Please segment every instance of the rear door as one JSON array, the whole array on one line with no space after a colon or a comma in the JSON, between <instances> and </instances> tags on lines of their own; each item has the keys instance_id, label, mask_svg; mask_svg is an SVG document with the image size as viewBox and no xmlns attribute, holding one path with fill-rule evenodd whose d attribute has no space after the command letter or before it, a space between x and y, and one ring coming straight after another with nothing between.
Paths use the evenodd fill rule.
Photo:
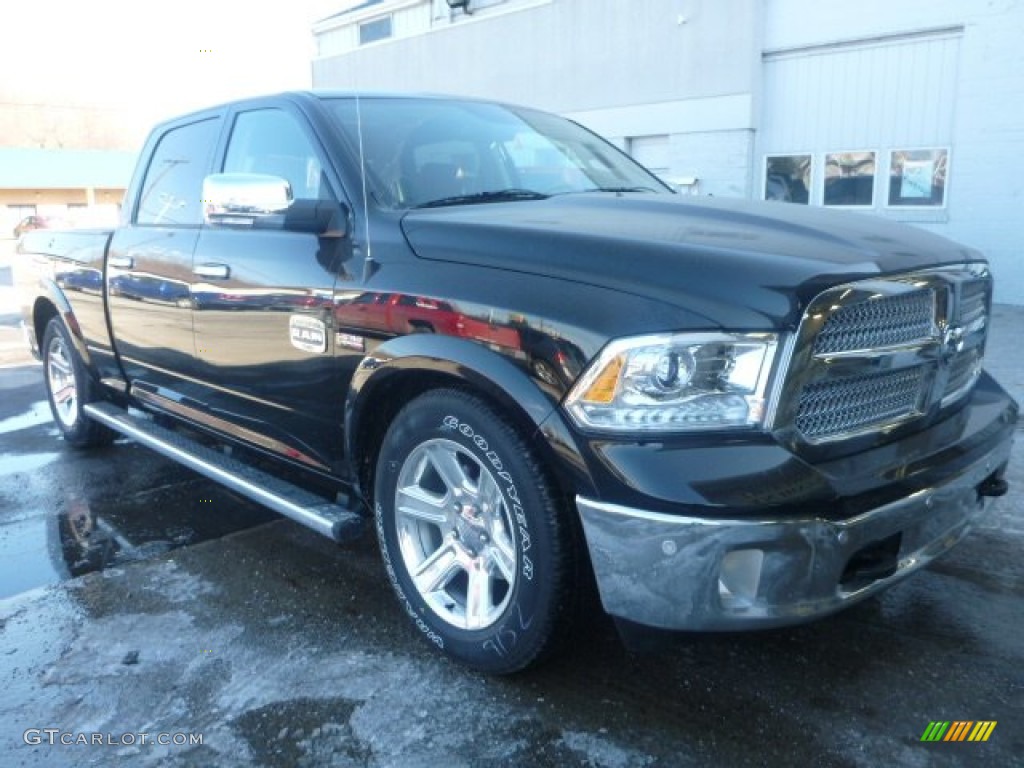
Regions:
<instances>
[{"instance_id":1,"label":"rear door","mask_svg":"<svg viewBox=\"0 0 1024 768\"><path fill-rule=\"evenodd\" d=\"M198 238L191 279L197 359L208 424L311 468L329 472L340 457L345 379L335 358L331 316L335 281L348 257L349 240L295 232L206 225ZM219 171L234 174L264 174L286 179L295 199L337 200L336 182L330 181L322 150L301 114L282 107L251 108L235 113Z\"/></svg>"},{"instance_id":2,"label":"rear door","mask_svg":"<svg viewBox=\"0 0 1024 768\"><path fill-rule=\"evenodd\" d=\"M106 266L106 289L114 343L125 374L141 395L154 391L176 401L193 392L193 379L196 373L190 289L193 253L202 223L201 192L203 178L209 171L223 120L215 115L175 124L153 138L142 156L150 159L132 207L130 223L117 229L111 239Z\"/></svg>"}]
</instances>

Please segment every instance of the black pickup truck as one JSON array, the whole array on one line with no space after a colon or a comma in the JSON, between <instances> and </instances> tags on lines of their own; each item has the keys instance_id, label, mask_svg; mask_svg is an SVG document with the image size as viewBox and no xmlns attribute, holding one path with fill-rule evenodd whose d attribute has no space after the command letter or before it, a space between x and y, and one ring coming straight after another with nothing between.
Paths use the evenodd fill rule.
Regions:
<instances>
[{"instance_id":1,"label":"black pickup truck","mask_svg":"<svg viewBox=\"0 0 1024 768\"><path fill-rule=\"evenodd\" d=\"M990 498L1001 495L1018 407L982 368L993 284L982 255L939 237L880 219L794 205L681 197L617 149L574 123L533 110L474 100L319 92L290 94L229 104L162 123L145 145L116 230L25 234L16 265L27 335L42 361L54 417L67 443L84 449L125 434L336 540L375 526L387 576L414 627L441 650L479 669L502 674L527 667L562 645L597 593L605 610L628 629L733 630L784 625L827 615L901 579L959 542Z\"/></svg>"}]
</instances>

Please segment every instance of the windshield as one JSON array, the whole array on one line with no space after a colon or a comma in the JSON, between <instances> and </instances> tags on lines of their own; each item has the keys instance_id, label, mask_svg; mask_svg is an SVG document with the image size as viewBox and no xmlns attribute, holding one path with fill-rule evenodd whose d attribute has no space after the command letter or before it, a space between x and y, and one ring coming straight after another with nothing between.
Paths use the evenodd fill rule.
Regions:
<instances>
[{"instance_id":1,"label":"windshield","mask_svg":"<svg viewBox=\"0 0 1024 768\"><path fill-rule=\"evenodd\" d=\"M369 192L379 205L394 209L505 201L539 199L553 195L591 191L672 193L660 180L605 140L569 121L546 113L489 103L429 99L361 97L358 109L354 97L324 100L354 156L358 157L360 143L357 122L361 116L363 151Z\"/></svg>"}]
</instances>

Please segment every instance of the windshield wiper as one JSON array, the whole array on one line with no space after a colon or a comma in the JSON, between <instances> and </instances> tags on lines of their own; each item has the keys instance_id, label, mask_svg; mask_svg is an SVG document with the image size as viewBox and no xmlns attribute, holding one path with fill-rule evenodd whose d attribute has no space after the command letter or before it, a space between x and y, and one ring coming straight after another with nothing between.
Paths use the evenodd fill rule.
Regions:
<instances>
[{"instance_id":1,"label":"windshield wiper","mask_svg":"<svg viewBox=\"0 0 1024 768\"><path fill-rule=\"evenodd\" d=\"M618 187L602 186L580 190L580 192L608 192L619 193L650 192L655 193L659 191L651 187L641 186L626 186Z\"/></svg>"},{"instance_id":2,"label":"windshield wiper","mask_svg":"<svg viewBox=\"0 0 1024 768\"><path fill-rule=\"evenodd\" d=\"M418 204L413 208L425 208L455 205L510 201L523 200L540 200L547 199L550 195L527 189L510 188L499 190L493 190L476 193L446 197Z\"/></svg>"}]
</instances>

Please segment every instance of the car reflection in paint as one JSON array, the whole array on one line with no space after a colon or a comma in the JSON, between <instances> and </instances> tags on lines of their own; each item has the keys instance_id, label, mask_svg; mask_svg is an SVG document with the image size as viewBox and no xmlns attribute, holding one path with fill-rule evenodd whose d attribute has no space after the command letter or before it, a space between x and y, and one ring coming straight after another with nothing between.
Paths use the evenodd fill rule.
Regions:
<instances>
[{"instance_id":1,"label":"car reflection in paint","mask_svg":"<svg viewBox=\"0 0 1024 768\"><path fill-rule=\"evenodd\" d=\"M338 303L335 307L335 323L340 330L363 334L402 335L412 333L434 333L468 339L484 343L496 351L506 353L526 364L539 379L556 386L568 386L579 376L585 362L583 354L576 346L549 333L530 327L525 318L513 315L507 324L497 322L493 317L481 318L461 310L451 302L418 295L369 291L360 293Z\"/></svg>"},{"instance_id":2,"label":"car reflection in paint","mask_svg":"<svg viewBox=\"0 0 1024 768\"><path fill-rule=\"evenodd\" d=\"M278 289L271 291L262 288L228 287L220 288L206 284L197 284L191 292L191 301L194 309L202 311L233 311L246 310L291 311L298 309L310 309L331 305L331 297L320 292L306 289Z\"/></svg>"},{"instance_id":3,"label":"car reflection in paint","mask_svg":"<svg viewBox=\"0 0 1024 768\"><path fill-rule=\"evenodd\" d=\"M358 331L376 331L391 335L402 335L410 333L434 333L473 339L502 348L517 350L521 348L518 331L468 316L449 302L426 297L397 293L364 292L347 301L337 304L334 311L336 324L340 328Z\"/></svg>"},{"instance_id":4,"label":"car reflection in paint","mask_svg":"<svg viewBox=\"0 0 1024 768\"><path fill-rule=\"evenodd\" d=\"M109 293L112 297L116 296L146 302L175 305L183 308L190 306L190 291L188 283L181 281L139 273L130 273L113 277L109 282Z\"/></svg>"},{"instance_id":5,"label":"car reflection in paint","mask_svg":"<svg viewBox=\"0 0 1024 768\"><path fill-rule=\"evenodd\" d=\"M103 287L103 275L100 270L92 268L79 268L56 275L56 282L63 289L69 291L73 290L96 295L101 295Z\"/></svg>"}]
</instances>

